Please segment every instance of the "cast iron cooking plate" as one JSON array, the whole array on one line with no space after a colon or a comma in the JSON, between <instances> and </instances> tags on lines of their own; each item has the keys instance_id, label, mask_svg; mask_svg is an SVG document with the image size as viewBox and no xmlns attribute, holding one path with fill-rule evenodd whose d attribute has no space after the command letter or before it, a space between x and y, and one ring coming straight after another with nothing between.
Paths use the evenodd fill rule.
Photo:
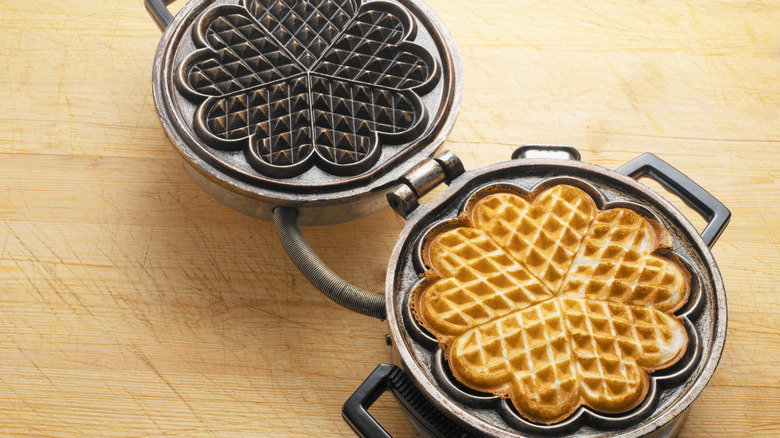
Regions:
<instances>
[{"instance_id":1,"label":"cast iron cooking plate","mask_svg":"<svg viewBox=\"0 0 780 438\"><path fill-rule=\"evenodd\" d=\"M535 437L562 435L581 437L628 437L675 436L687 410L710 379L722 353L726 330L726 303L722 280L709 248L728 223L731 214L714 198L678 171L651 154L646 154L614 171L574 160L518 159L465 173L455 181L443 195L413 211L410 215L389 263L385 293L388 321L395 362L436 411L444 414L444 419L433 419L449 428L447 435L428 427L426 434L444 436L456 433L476 436ZM522 191L538 193L545 188L560 183L575 185L591 194L601 209L618 206L628 207L658 219L673 236L673 252L692 274L691 292L687 303L675 313L684 322L690 341L684 357L672 367L652 373L649 393L641 405L623 414L605 415L583 406L565 421L551 425L532 423L519 415L509 402L492 395L467 389L452 377L436 340L417 323L408 306L409 293L420 280L419 276L424 270L420 256L422 238L436 224L455 218L471 195L483 187L497 184L514 186ZM710 221L701 236L685 217L661 196L631 178L644 175L650 176L675 193ZM354 426L366 403L370 403L370 387L345 404L345 418ZM384 382L378 383L380 389L393 389L389 375ZM362 416L357 421L370 430L372 426ZM364 436L382 436L368 433Z\"/></svg>"},{"instance_id":2,"label":"cast iron cooking plate","mask_svg":"<svg viewBox=\"0 0 780 438\"><path fill-rule=\"evenodd\" d=\"M156 109L166 132L189 173L204 189L231 207L265 220L272 220L272 209L280 205L298 208L303 223L329 223L352 219L382 207L384 195L400 176L436 151L453 125L460 102L461 74L455 46L445 28L422 1L410 0L226 0L189 2L173 19L159 0L147 0L147 7L165 30L156 53L152 80Z\"/></svg>"}]
</instances>

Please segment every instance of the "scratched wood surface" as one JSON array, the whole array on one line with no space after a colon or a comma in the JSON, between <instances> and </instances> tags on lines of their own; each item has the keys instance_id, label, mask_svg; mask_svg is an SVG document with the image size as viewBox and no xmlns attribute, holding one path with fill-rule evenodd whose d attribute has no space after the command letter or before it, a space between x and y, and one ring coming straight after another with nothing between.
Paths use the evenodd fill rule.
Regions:
<instances>
[{"instance_id":1,"label":"scratched wood surface","mask_svg":"<svg viewBox=\"0 0 780 438\"><path fill-rule=\"evenodd\" d=\"M383 323L342 310L321 297L288 262L271 226L232 211L202 192L180 169L155 114L150 87L152 57L160 35L139 0L113 1L4 0L0 12L0 385L0 436L133 437L353 436L339 415L342 403L378 363L388 360ZM461 114L447 144L471 168L508 159L513 148L529 141L577 145L586 161L613 168L643 152L651 150L692 177L733 210L733 221L714 249L729 295L729 328L726 349L717 373L693 409L682 436L780 436L780 189L780 9L775 1L539 1L535 2L430 0L459 45L465 73L465 92ZM403 221L387 209L352 223L304 230L315 248L334 270L363 288L382 291L386 263ZM414 435L396 405L384 397L374 411L396 436Z\"/></svg>"}]
</instances>

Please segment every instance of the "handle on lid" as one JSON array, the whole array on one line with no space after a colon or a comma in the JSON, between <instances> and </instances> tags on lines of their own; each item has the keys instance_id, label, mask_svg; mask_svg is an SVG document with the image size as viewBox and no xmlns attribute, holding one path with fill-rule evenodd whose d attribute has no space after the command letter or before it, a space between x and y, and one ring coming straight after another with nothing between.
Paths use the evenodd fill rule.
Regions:
<instances>
[{"instance_id":1,"label":"handle on lid","mask_svg":"<svg viewBox=\"0 0 780 438\"><path fill-rule=\"evenodd\" d=\"M730 221L731 213L723 204L691 179L672 166L651 153L645 153L618 168L618 172L635 179L645 176L654 180L681 199L687 205L693 209L709 222L701 234L704 241L709 247L713 246Z\"/></svg>"},{"instance_id":2,"label":"handle on lid","mask_svg":"<svg viewBox=\"0 0 780 438\"><path fill-rule=\"evenodd\" d=\"M580 153L574 146L560 144L526 144L513 151L511 159L540 158L566 159L578 161L581 159Z\"/></svg>"},{"instance_id":3,"label":"handle on lid","mask_svg":"<svg viewBox=\"0 0 780 438\"><path fill-rule=\"evenodd\" d=\"M173 16L167 8L166 5L171 3L175 0L144 0L145 6L148 12L161 31L164 31L167 26L172 22Z\"/></svg>"},{"instance_id":4,"label":"handle on lid","mask_svg":"<svg viewBox=\"0 0 780 438\"><path fill-rule=\"evenodd\" d=\"M342 416L358 436L362 438L391 438L388 433L367 410L385 391L391 391L402 406L415 421L418 426L425 429L426 435L438 437L455 438L463 438L472 436L437 410L417 389L405 373L398 367L388 364L380 364L345 403L342 409Z\"/></svg>"},{"instance_id":5,"label":"handle on lid","mask_svg":"<svg viewBox=\"0 0 780 438\"><path fill-rule=\"evenodd\" d=\"M281 242L288 255L300 272L324 295L341 306L361 314L384 320L386 316L384 295L370 292L349 284L328 268L307 243L298 225L298 214L296 210L289 207L280 206L273 209L274 219ZM399 201L394 204L392 196L395 190L387 195L397 213L399 206L413 205L410 210L417 206L417 197L423 195L436 185L442 182L448 183L464 172L462 164L455 154L445 151L423 162L402 177L396 189L404 188L413 194L407 197L398 197Z\"/></svg>"},{"instance_id":6,"label":"handle on lid","mask_svg":"<svg viewBox=\"0 0 780 438\"><path fill-rule=\"evenodd\" d=\"M327 297L338 304L348 309L364 315L384 320L386 316L384 295L373 293L349 284L328 268L307 243L298 225L298 215L296 209L281 206L274 209L274 219L280 240L288 255L300 272L319 290Z\"/></svg>"}]
</instances>

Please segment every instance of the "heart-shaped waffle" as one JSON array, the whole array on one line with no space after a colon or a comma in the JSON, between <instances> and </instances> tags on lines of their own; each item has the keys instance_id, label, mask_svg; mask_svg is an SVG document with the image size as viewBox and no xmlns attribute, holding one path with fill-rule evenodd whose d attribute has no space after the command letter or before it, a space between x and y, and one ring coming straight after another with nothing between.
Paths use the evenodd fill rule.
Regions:
<instances>
[{"instance_id":1,"label":"heart-shaped waffle","mask_svg":"<svg viewBox=\"0 0 780 438\"><path fill-rule=\"evenodd\" d=\"M455 378L468 387L510 399L521 415L532 421L548 424L562 421L583 405L604 413L622 413L639 405L649 390L649 372L671 366L681 358L689 341L684 326L672 313L686 303L691 277L675 257L660 255L671 246L670 236L660 223L624 207L600 211L591 197L579 188L561 184L532 197L506 189L485 188L471 197L462 215L432 229L424 239L422 255L426 266L425 279L414 288L410 304L418 321L437 338Z\"/></svg>"}]
</instances>

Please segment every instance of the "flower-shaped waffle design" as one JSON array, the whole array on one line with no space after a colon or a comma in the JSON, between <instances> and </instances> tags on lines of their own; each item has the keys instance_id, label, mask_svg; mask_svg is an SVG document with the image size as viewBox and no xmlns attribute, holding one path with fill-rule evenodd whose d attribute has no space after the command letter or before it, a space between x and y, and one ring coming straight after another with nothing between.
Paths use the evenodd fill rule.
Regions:
<instances>
[{"instance_id":1,"label":"flower-shaped waffle design","mask_svg":"<svg viewBox=\"0 0 780 438\"><path fill-rule=\"evenodd\" d=\"M200 104L194 117L194 126L199 137L212 147L222 150L244 150L247 161L260 173L272 177L291 177L301 174L315 164L331 174L352 175L365 171L375 163L381 153L380 138L386 143L404 143L423 126L426 115L419 93L429 90L438 78L438 67L432 56L420 46L409 41L414 36L415 26L408 12L393 3L373 2L361 6L359 0L243 0L241 5L217 5L205 12L194 27L194 42L198 48L179 64L176 77L179 88Z\"/></svg>"},{"instance_id":2,"label":"flower-shaped waffle design","mask_svg":"<svg viewBox=\"0 0 780 438\"><path fill-rule=\"evenodd\" d=\"M661 249L671 247L670 236L661 224L626 208L611 208L600 212L590 195L575 187L561 184L540 193L534 201L507 189L484 189L473 195L461 216L434 228L423 241L423 259L427 269L424 280L415 287L410 303L417 320L437 338L455 378L470 388L510 399L521 415L532 421L549 424L564 420L584 404L601 413L621 413L638 406L650 388L648 373L674 364L684 354L688 341L686 330L674 313L688 298L690 275L678 261L659 255Z\"/></svg>"}]
</instances>

